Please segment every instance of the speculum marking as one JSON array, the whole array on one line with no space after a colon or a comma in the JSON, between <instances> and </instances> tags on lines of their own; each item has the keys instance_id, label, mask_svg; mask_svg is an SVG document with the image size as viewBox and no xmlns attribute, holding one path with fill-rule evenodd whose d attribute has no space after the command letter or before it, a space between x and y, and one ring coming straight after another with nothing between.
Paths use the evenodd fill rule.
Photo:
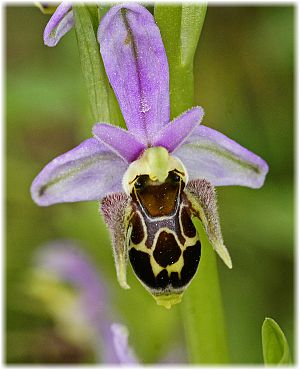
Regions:
<instances>
[{"instance_id":1,"label":"speculum marking","mask_svg":"<svg viewBox=\"0 0 300 370\"><path fill-rule=\"evenodd\" d=\"M176 202L178 194L179 188L179 184L177 183L174 184L169 182L158 185L145 186L143 189L137 189L137 197L143 206L147 214L151 217L160 217L167 216L174 213L176 206Z\"/></svg>"}]
</instances>

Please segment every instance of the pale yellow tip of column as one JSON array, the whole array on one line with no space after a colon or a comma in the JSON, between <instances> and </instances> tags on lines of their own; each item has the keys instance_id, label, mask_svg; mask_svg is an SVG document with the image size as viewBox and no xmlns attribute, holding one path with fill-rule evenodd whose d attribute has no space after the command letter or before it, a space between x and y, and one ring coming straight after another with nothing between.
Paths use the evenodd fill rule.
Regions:
<instances>
[{"instance_id":1,"label":"pale yellow tip of column","mask_svg":"<svg viewBox=\"0 0 300 370\"><path fill-rule=\"evenodd\" d=\"M148 149L145 153L145 159L148 165L149 169L149 176L152 181L156 181L157 180L160 182L164 182L168 175L169 163L169 154L167 150L165 148L161 147L153 147Z\"/></svg>"}]
</instances>

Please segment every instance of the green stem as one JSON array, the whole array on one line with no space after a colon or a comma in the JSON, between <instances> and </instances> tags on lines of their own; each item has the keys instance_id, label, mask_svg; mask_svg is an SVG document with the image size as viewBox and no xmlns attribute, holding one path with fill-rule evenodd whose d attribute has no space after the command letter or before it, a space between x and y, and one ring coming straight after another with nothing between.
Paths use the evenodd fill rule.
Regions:
<instances>
[{"instance_id":1,"label":"green stem","mask_svg":"<svg viewBox=\"0 0 300 370\"><path fill-rule=\"evenodd\" d=\"M193 105L194 98L193 69L193 64L191 60L189 60L184 63L182 62L181 53L181 20L182 6L176 5L167 6L162 4L156 4L154 11L156 21L160 29L161 34L166 51L169 65L170 77L170 102L171 118L173 118L189 108Z\"/></svg>"},{"instance_id":2,"label":"green stem","mask_svg":"<svg viewBox=\"0 0 300 370\"><path fill-rule=\"evenodd\" d=\"M200 238L202 246L202 255L198 271L194 279L186 292L182 303L181 310L187 342L188 354L190 361L196 364L224 364L229 362L228 350L222 301L217 268L217 256L209 242L204 231L199 222L196 225Z\"/></svg>"},{"instance_id":3,"label":"green stem","mask_svg":"<svg viewBox=\"0 0 300 370\"><path fill-rule=\"evenodd\" d=\"M202 256L198 272L186 292L181 305L181 312L184 325L189 358L190 362L196 364L217 364L228 363L229 360L221 294L219 284L216 255L208 241L203 229L197 227L202 243ZM202 28L206 12L206 5L197 4L168 6L156 3L154 14L161 33L166 50L170 69L170 88L171 114L172 118L194 105L194 90L193 59Z\"/></svg>"}]
</instances>

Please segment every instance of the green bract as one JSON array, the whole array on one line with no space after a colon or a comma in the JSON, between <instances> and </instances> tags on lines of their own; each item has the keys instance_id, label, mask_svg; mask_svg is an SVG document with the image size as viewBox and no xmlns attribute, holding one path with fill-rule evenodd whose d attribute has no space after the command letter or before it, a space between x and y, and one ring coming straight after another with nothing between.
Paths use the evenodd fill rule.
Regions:
<instances>
[{"instance_id":1,"label":"green bract","mask_svg":"<svg viewBox=\"0 0 300 370\"><path fill-rule=\"evenodd\" d=\"M276 322L276 321L270 318L266 318L262 326L262 343L264 363L267 365L272 365L276 364L279 365L290 364L290 359L289 346L285 336L279 325Z\"/></svg>"}]
</instances>

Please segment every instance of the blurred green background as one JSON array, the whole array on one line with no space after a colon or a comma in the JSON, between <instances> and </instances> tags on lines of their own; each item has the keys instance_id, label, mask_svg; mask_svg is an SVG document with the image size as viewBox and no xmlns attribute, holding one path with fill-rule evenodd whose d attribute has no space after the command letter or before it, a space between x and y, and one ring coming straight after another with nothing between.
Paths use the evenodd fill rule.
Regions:
<instances>
[{"instance_id":1,"label":"blurred green background","mask_svg":"<svg viewBox=\"0 0 300 370\"><path fill-rule=\"evenodd\" d=\"M219 209L224 239L231 253L234 267L230 272L219 260L219 269L232 363L257 364L262 362L261 326L265 317L271 317L277 321L285 333L293 353L294 329L294 18L294 6L225 6L209 6L195 60L195 103L204 107L205 113L204 124L220 131L261 156L268 162L270 169L264 188L257 190L239 187L223 187L218 189ZM32 180L47 162L91 136L92 121L80 67L74 30L65 36L57 47L52 49L44 46L42 40L43 29L49 17L40 13L36 7L10 6L5 7L6 25L6 229L6 362L11 363L88 363L94 361L88 354L59 337L55 331L52 319L41 304L28 295L27 280L35 250L48 241L61 238L79 241L109 283L112 309L129 328L130 342L144 363L157 363L169 350L184 347L184 333L180 318L180 308L176 306L169 311L158 306L129 270L129 282L132 288L128 291L122 290L117 284L108 234L98 212L98 205L94 202L55 205L48 208L40 208L32 202L29 191Z\"/></svg>"}]
</instances>

